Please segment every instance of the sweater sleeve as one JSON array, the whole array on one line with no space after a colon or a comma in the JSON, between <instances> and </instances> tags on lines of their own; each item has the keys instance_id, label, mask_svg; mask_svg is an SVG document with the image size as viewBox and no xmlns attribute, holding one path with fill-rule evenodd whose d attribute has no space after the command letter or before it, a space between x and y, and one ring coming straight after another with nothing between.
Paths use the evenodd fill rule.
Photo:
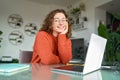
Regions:
<instances>
[{"instance_id":1,"label":"sweater sleeve","mask_svg":"<svg viewBox=\"0 0 120 80\"><path fill-rule=\"evenodd\" d=\"M71 40L66 38L66 35L64 34L59 34L58 37L58 47L59 55L61 62L65 64L69 62L69 61L72 57L72 49Z\"/></svg>"},{"instance_id":2,"label":"sweater sleeve","mask_svg":"<svg viewBox=\"0 0 120 80\"><path fill-rule=\"evenodd\" d=\"M40 62L43 64L55 64L60 63L59 56L56 55L52 52L49 40L48 35L47 35L43 33L38 33L38 36L37 34L34 46L34 50L35 52L33 53L37 53L38 57L40 58Z\"/></svg>"}]
</instances>

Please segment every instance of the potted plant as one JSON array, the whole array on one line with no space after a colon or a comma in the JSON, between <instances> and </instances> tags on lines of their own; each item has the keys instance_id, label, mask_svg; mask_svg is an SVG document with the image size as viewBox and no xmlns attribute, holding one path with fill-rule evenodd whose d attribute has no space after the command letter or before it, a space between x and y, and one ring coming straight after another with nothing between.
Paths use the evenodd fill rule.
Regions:
<instances>
[{"instance_id":1,"label":"potted plant","mask_svg":"<svg viewBox=\"0 0 120 80\"><path fill-rule=\"evenodd\" d=\"M107 39L106 49L105 50L104 61L104 65L112 65L116 62L118 62L119 64L120 60L120 26L118 26L118 27L115 32L114 30L113 32L112 28L108 29L104 24L100 23L98 29L98 35L99 35ZM119 19L120 21L120 16L116 15L112 15L115 16L113 17ZM114 20L113 18L113 20L112 23ZM112 25L113 27L113 22Z\"/></svg>"},{"instance_id":2,"label":"potted plant","mask_svg":"<svg viewBox=\"0 0 120 80\"><path fill-rule=\"evenodd\" d=\"M81 10L78 6L77 8L73 8L71 11L71 13L73 16L78 15L81 13Z\"/></svg>"},{"instance_id":3,"label":"potted plant","mask_svg":"<svg viewBox=\"0 0 120 80\"><path fill-rule=\"evenodd\" d=\"M0 36L2 33L2 31L0 31Z\"/></svg>"}]
</instances>

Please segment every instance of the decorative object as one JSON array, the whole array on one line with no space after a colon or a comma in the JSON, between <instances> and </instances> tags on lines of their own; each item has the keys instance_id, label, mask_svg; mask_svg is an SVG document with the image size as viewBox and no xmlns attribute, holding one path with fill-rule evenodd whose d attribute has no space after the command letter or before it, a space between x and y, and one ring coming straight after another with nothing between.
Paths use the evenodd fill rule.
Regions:
<instances>
[{"instance_id":1,"label":"decorative object","mask_svg":"<svg viewBox=\"0 0 120 80\"><path fill-rule=\"evenodd\" d=\"M87 18L85 17L80 16L82 15L76 15L78 16L73 16L70 21L71 21L72 27L73 32L74 31L78 31L87 29L85 25L85 23L87 20Z\"/></svg>"},{"instance_id":2,"label":"decorative object","mask_svg":"<svg viewBox=\"0 0 120 80\"><path fill-rule=\"evenodd\" d=\"M4 32L0 31L0 35L4 34L2 33ZM0 40L0 44L2 40L2 39L1 37ZM0 46L1 48L1 44Z\"/></svg>"},{"instance_id":3,"label":"decorative object","mask_svg":"<svg viewBox=\"0 0 120 80\"><path fill-rule=\"evenodd\" d=\"M27 23L29 24L25 25L25 30L24 28L25 33L29 36L33 36L36 35L36 34L38 31L36 24L32 23Z\"/></svg>"},{"instance_id":4,"label":"decorative object","mask_svg":"<svg viewBox=\"0 0 120 80\"><path fill-rule=\"evenodd\" d=\"M8 39L9 37L9 42L14 45L18 45L22 44L24 37L22 33L18 31L14 31L10 33Z\"/></svg>"},{"instance_id":5,"label":"decorative object","mask_svg":"<svg viewBox=\"0 0 120 80\"><path fill-rule=\"evenodd\" d=\"M81 11L85 11L85 5L86 4L82 3L77 7L72 9L70 9L70 15L69 13L70 19L70 20L72 27L73 32L74 31L78 31L87 29L85 26L85 21L87 21L87 17L83 17L81 14Z\"/></svg>"},{"instance_id":6,"label":"decorative object","mask_svg":"<svg viewBox=\"0 0 120 80\"><path fill-rule=\"evenodd\" d=\"M120 29L119 31L120 25L118 26L116 30L118 31L114 31L113 32L112 27L108 29L105 25L100 22L98 29L98 34L103 37L107 39L107 43L104 57L104 65L115 65L113 64L117 62L120 63ZM113 15L114 17L113 21L111 22L114 22L115 18L119 20L120 20L120 14L119 16L117 15ZM114 23L112 23L111 27L112 26L113 26Z\"/></svg>"},{"instance_id":7,"label":"decorative object","mask_svg":"<svg viewBox=\"0 0 120 80\"><path fill-rule=\"evenodd\" d=\"M4 62L12 62L12 57L10 56L2 56L1 61Z\"/></svg>"},{"instance_id":8,"label":"decorative object","mask_svg":"<svg viewBox=\"0 0 120 80\"><path fill-rule=\"evenodd\" d=\"M18 28L22 27L23 23L23 21L22 17L18 14L13 14L9 16L8 19L8 23L10 27L14 28Z\"/></svg>"},{"instance_id":9,"label":"decorative object","mask_svg":"<svg viewBox=\"0 0 120 80\"><path fill-rule=\"evenodd\" d=\"M85 11L85 5L82 1L82 4L81 2L79 6L82 11Z\"/></svg>"}]
</instances>

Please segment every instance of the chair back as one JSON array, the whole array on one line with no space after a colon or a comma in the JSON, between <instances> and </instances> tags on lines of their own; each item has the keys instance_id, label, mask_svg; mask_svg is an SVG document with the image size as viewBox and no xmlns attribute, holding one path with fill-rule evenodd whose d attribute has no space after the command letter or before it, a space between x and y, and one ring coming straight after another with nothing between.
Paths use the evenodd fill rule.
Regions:
<instances>
[{"instance_id":1,"label":"chair back","mask_svg":"<svg viewBox=\"0 0 120 80\"><path fill-rule=\"evenodd\" d=\"M33 51L30 51L20 50L19 57L19 63L30 63L32 58Z\"/></svg>"}]
</instances>

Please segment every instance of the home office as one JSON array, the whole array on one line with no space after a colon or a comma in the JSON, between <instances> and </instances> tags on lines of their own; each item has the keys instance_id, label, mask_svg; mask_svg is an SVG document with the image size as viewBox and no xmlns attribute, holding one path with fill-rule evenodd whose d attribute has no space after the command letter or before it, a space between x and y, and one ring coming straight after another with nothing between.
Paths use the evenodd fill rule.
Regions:
<instances>
[{"instance_id":1,"label":"home office","mask_svg":"<svg viewBox=\"0 0 120 80\"><path fill-rule=\"evenodd\" d=\"M27 2L28 1L21 1L19 2L12 0L14 1L1 1L1 6L2 4L1 10L2 10L1 13L2 16L1 21L3 23L0 25L4 27L1 27L1 29L3 32L3 34L2 34L4 42L2 40L1 51L1 57L4 56L9 56L9 55L13 57L14 58L19 58L19 50L21 49L28 50L32 50L34 40L34 36L33 36L36 30L37 30L36 27L37 26L39 30L39 25L40 25L45 15L45 13L49 12L50 9L60 8L60 7L60 5L45 5L45 6L41 4L40 6L38 3L38 1L34 2L31 0ZM85 11L82 11L81 16L86 17L87 17L88 21L84 23L86 28L81 30L81 29L79 27L77 28L74 28L73 33L73 37L76 38L84 38L85 40L85 44L87 47L88 40L89 42L90 34L93 32L97 33L97 20L95 16L95 8L98 7L97 4L100 5L104 4L103 3L104 2L106 3L107 1L104 1L101 3L101 1L96 1L96 4L91 4L94 2L86 1L85 8L86 6ZM20 19L18 24L14 25L11 24L12 17L18 17L18 19ZM103 17L98 18L100 16L97 17L99 22L99 20L102 20L104 23L104 17ZM31 28L30 28L31 26L35 28L33 30L32 28L33 33L31 35ZM11 15L14 13L12 12L17 13L20 15ZM75 5L75 7L79 7L76 5L79 5L78 2ZM80 29L80 30L74 30L78 28ZM66 3L69 3L69 1L66 1ZM79 21L76 21L76 23L79 23ZM16 40L18 40L18 41L16 44ZM18 6L17 3L19 3L19 5ZM64 6L61 7L62 8L64 8ZM66 7L65 5L65 8L67 11ZM34 25L35 22L36 26ZM5 5L3 5L4 2ZM6 4L9 3L8 5ZM38 11L41 10L40 12ZM17 6L16 8L16 4ZM48 8L49 6L49 10ZM36 12L38 13L35 13ZM35 15L37 16L34 16ZM34 20L34 23L33 22ZM84 34L86 35L83 35ZM17 36L14 36L15 35Z\"/></svg>"}]
</instances>

